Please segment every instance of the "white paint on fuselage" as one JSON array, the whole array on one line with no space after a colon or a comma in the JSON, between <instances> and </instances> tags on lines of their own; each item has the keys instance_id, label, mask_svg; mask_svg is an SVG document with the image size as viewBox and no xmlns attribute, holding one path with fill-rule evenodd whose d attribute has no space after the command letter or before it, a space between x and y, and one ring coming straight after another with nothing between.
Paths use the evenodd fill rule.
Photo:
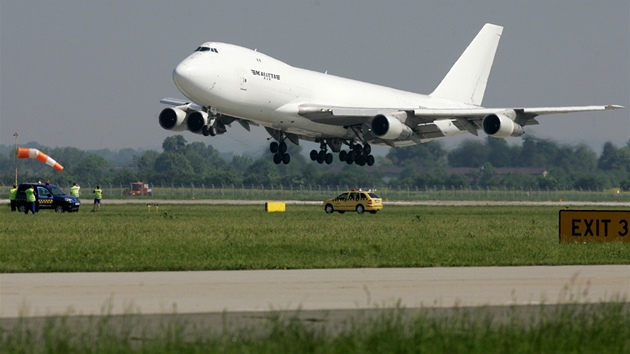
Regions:
<instances>
[{"instance_id":1,"label":"white paint on fuselage","mask_svg":"<svg viewBox=\"0 0 630 354\"><path fill-rule=\"evenodd\" d=\"M173 78L180 91L198 105L214 107L219 113L252 121L263 126L312 137L332 137L347 138L353 136L347 129L340 126L316 123L305 117L298 115L298 105L307 103L315 105L372 108L460 108L471 107L464 104L359 81L293 67L285 63L259 52L230 44L210 42L203 44L218 51L194 52L174 69ZM399 145L408 145L410 141Z\"/></svg>"}]
</instances>

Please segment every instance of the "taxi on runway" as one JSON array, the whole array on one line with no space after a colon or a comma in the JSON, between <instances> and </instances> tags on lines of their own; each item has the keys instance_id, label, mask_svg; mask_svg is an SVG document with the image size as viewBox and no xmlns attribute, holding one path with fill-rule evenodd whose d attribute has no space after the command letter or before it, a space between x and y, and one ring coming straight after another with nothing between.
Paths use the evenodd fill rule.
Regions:
<instances>
[{"instance_id":1,"label":"taxi on runway","mask_svg":"<svg viewBox=\"0 0 630 354\"><path fill-rule=\"evenodd\" d=\"M382 209L383 207L382 198L372 191L364 191L360 190L353 190L344 192L334 198L323 201L323 207L326 213L332 213L336 211L343 213L346 211L356 211L359 215L366 211L367 211L373 214Z\"/></svg>"}]
</instances>

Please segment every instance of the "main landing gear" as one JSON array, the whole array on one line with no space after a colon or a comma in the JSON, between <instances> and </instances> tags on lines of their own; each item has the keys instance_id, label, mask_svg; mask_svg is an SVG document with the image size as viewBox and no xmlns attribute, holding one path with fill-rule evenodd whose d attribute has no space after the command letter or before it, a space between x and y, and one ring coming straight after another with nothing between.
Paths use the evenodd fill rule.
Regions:
<instances>
[{"instance_id":1,"label":"main landing gear","mask_svg":"<svg viewBox=\"0 0 630 354\"><path fill-rule=\"evenodd\" d=\"M355 144L351 142L349 151L343 150L339 152L339 157L340 161L344 161L348 164L356 163L357 165L362 166L366 165L371 166L374 164L375 160L373 155L371 155L371 146L368 144L364 144L363 146L359 144Z\"/></svg>"},{"instance_id":2,"label":"main landing gear","mask_svg":"<svg viewBox=\"0 0 630 354\"><path fill-rule=\"evenodd\" d=\"M310 153L310 157L312 161L316 161L320 164L326 163L327 164L331 164L333 161L333 157L332 153L328 152L327 151L327 147L326 143L323 139L320 143L320 151L314 150L313 149Z\"/></svg>"},{"instance_id":3,"label":"main landing gear","mask_svg":"<svg viewBox=\"0 0 630 354\"><path fill-rule=\"evenodd\" d=\"M275 141L270 143L270 150L273 154L274 152L273 158L274 164L278 164L282 163L287 164L290 162L290 156L287 152L287 145L283 140L279 143Z\"/></svg>"},{"instance_id":4,"label":"main landing gear","mask_svg":"<svg viewBox=\"0 0 630 354\"><path fill-rule=\"evenodd\" d=\"M339 152L339 160L345 162L348 164L356 163L357 165L362 166L366 165L371 166L374 164L375 160L373 155L371 155L371 147L368 143L363 145L350 142L349 144L349 151L343 150ZM320 151L312 150L310 153L311 160L316 161L320 164L326 163L327 164L331 164L333 160L332 153L327 151L327 145L325 140L320 141Z\"/></svg>"}]
</instances>

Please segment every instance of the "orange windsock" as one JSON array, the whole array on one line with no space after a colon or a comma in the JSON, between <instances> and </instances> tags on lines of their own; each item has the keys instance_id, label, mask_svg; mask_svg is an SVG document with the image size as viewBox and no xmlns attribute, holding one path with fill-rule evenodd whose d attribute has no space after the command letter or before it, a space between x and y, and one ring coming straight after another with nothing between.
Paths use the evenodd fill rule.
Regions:
<instances>
[{"instance_id":1,"label":"orange windsock","mask_svg":"<svg viewBox=\"0 0 630 354\"><path fill-rule=\"evenodd\" d=\"M52 167L56 170L61 171L63 170L63 166L61 165L44 153L34 148L23 148L19 147L17 151L18 158L33 158L48 165Z\"/></svg>"}]
</instances>

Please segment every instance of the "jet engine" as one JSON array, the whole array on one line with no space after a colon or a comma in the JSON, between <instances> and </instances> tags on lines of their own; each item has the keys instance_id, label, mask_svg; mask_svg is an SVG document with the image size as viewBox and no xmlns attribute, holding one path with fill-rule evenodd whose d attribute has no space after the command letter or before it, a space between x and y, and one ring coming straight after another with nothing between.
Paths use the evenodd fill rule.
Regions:
<instances>
[{"instance_id":1,"label":"jet engine","mask_svg":"<svg viewBox=\"0 0 630 354\"><path fill-rule=\"evenodd\" d=\"M372 133L378 137L385 140L406 139L410 137L413 133L410 127L401 122L401 121L396 115L390 114L379 114L374 117L371 124Z\"/></svg>"},{"instance_id":2,"label":"jet engine","mask_svg":"<svg viewBox=\"0 0 630 354\"><path fill-rule=\"evenodd\" d=\"M188 130L194 133L199 133L203 130L201 129L208 124L208 115L206 112L198 111L194 111L187 115L186 123Z\"/></svg>"},{"instance_id":3,"label":"jet engine","mask_svg":"<svg viewBox=\"0 0 630 354\"><path fill-rule=\"evenodd\" d=\"M185 111L175 107L171 107L163 109L159 115L159 123L162 128L167 130L178 131L182 131L186 129L186 124L184 124L186 120L186 115Z\"/></svg>"},{"instance_id":4,"label":"jet engine","mask_svg":"<svg viewBox=\"0 0 630 354\"><path fill-rule=\"evenodd\" d=\"M520 136L524 134L524 130L522 126L516 123L511 119L507 116L501 113L496 113L487 116L483 119L482 124L483 129L486 134L493 137L500 138L511 137L516 137Z\"/></svg>"}]
</instances>

